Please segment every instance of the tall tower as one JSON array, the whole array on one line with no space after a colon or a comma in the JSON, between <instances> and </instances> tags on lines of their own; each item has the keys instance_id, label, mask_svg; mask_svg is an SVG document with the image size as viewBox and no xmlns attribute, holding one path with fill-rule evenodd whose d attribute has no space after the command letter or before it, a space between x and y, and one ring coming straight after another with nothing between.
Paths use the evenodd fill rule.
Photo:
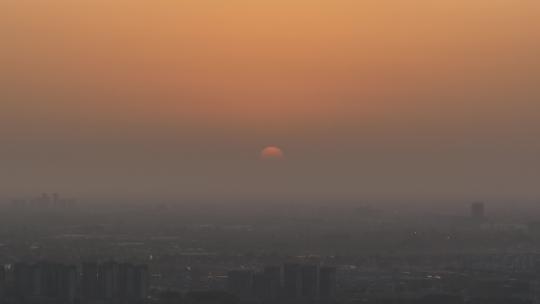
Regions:
<instances>
[{"instance_id":1,"label":"tall tower","mask_svg":"<svg viewBox=\"0 0 540 304\"><path fill-rule=\"evenodd\" d=\"M485 206L483 202L475 202L471 204L471 217L474 219L479 220L484 218L485 216Z\"/></svg>"}]
</instances>

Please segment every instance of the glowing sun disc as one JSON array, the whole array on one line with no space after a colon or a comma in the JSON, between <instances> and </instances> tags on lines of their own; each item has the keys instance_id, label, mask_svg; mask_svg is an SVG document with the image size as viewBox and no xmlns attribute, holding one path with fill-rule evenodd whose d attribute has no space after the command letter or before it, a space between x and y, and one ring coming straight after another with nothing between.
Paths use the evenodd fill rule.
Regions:
<instances>
[{"instance_id":1,"label":"glowing sun disc","mask_svg":"<svg viewBox=\"0 0 540 304\"><path fill-rule=\"evenodd\" d=\"M284 154L282 150L279 148L275 146L270 146L263 149L260 154L260 158L263 160L280 160L284 158Z\"/></svg>"}]
</instances>

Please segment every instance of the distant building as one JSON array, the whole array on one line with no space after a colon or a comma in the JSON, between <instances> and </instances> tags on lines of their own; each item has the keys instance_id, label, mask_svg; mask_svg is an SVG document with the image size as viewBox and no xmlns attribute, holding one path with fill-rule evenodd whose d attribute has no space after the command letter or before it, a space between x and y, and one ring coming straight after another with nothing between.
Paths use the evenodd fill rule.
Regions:
<instances>
[{"instance_id":1,"label":"distant building","mask_svg":"<svg viewBox=\"0 0 540 304\"><path fill-rule=\"evenodd\" d=\"M104 263L99 266L98 274L100 293L103 299L110 301L119 297L119 264L113 261Z\"/></svg>"},{"instance_id":2,"label":"distant building","mask_svg":"<svg viewBox=\"0 0 540 304\"><path fill-rule=\"evenodd\" d=\"M264 274L266 278L268 286L267 287L267 296L268 296L267 300L274 301L278 299L281 295L282 285L282 270L280 266L267 266L264 270Z\"/></svg>"},{"instance_id":3,"label":"distant building","mask_svg":"<svg viewBox=\"0 0 540 304\"><path fill-rule=\"evenodd\" d=\"M14 282L15 292L18 296L27 296L33 294L33 282L34 284L33 275L33 267L25 263L15 263L13 273L14 278Z\"/></svg>"},{"instance_id":4,"label":"distant building","mask_svg":"<svg viewBox=\"0 0 540 304\"><path fill-rule=\"evenodd\" d=\"M311 299L309 300L317 299L319 295L319 265L303 265L301 268L301 278L302 284L301 282L302 297L305 299Z\"/></svg>"},{"instance_id":5,"label":"distant building","mask_svg":"<svg viewBox=\"0 0 540 304\"><path fill-rule=\"evenodd\" d=\"M262 273L255 273L253 276L253 295L256 299L267 300L269 299L269 282L268 278L265 273L261 272Z\"/></svg>"},{"instance_id":6,"label":"distant building","mask_svg":"<svg viewBox=\"0 0 540 304\"><path fill-rule=\"evenodd\" d=\"M297 299L301 297L302 293L302 282L301 265L299 264L285 263L283 269L283 296L287 299Z\"/></svg>"},{"instance_id":7,"label":"distant building","mask_svg":"<svg viewBox=\"0 0 540 304\"><path fill-rule=\"evenodd\" d=\"M206 273L199 268L195 267L189 267L188 276L188 289L191 291L195 291L206 290L207 288L207 283L205 279L205 278L208 274Z\"/></svg>"},{"instance_id":8,"label":"distant building","mask_svg":"<svg viewBox=\"0 0 540 304\"><path fill-rule=\"evenodd\" d=\"M0 263L0 299L2 299L3 298L5 294L6 284L6 271L4 265L1 265Z\"/></svg>"},{"instance_id":9,"label":"distant building","mask_svg":"<svg viewBox=\"0 0 540 304\"><path fill-rule=\"evenodd\" d=\"M139 303L144 302L148 295L148 284L149 280L148 267L144 265L135 265L128 263L119 263L112 261L97 265L90 263L83 265L82 287L87 299L99 299L114 303ZM96 277L96 267L97 269L97 280Z\"/></svg>"},{"instance_id":10,"label":"distant building","mask_svg":"<svg viewBox=\"0 0 540 304\"><path fill-rule=\"evenodd\" d=\"M136 265L125 263L120 264L112 261L101 264L93 263L83 263L81 267L81 276L76 266L45 262L41 262L34 264L16 263L13 268L13 293L17 298L34 303L60 303L64 304L79 303L136 304L144 303L148 296L149 274L147 265ZM2 284L2 274L0 270L0 293Z\"/></svg>"},{"instance_id":11,"label":"distant building","mask_svg":"<svg viewBox=\"0 0 540 304\"><path fill-rule=\"evenodd\" d=\"M319 301L325 302L332 301L336 295L336 287L337 283L335 267L321 267L316 264L307 264L287 263L282 266L271 266L265 267L263 272L255 273L249 270L237 270L228 272L228 291L232 294L244 300L257 300L263 303L274 303L281 302L294 303L299 302L311 303Z\"/></svg>"},{"instance_id":12,"label":"distant building","mask_svg":"<svg viewBox=\"0 0 540 304\"><path fill-rule=\"evenodd\" d=\"M471 204L471 217L474 219L483 219L485 216L485 206L483 202L475 202Z\"/></svg>"},{"instance_id":13,"label":"distant building","mask_svg":"<svg viewBox=\"0 0 540 304\"><path fill-rule=\"evenodd\" d=\"M532 304L540 304L540 281L535 280L530 283L531 295Z\"/></svg>"},{"instance_id":14,"label":"distant building","mask_svg":"<svg viewBox=\"0 0 540 304\"><path fill-rule=\"evenodd\" d=\"M321 267L320 272L320 282L319 291L320 299L324 301L329 301L335 298L336 294L337 278L337 272L335 267Z\"/></svg>"},{"instance_id":15,"label":"distant building","mask_svg":"<svg viewBox=\"0 0 540 304\"><path fill-rule=\"evenodd\" d=\"M49 299L64 303L74 303L77 296L77 291L78 275L76 267L53 263L41 262L36 264L31 265L24 263L17 263L14 267L14 277L15 291L18 296L23 298L30 297L40 299Z\"/></svg>"},{"instance_id":16,"label":"distant building","mask_svg":"<svg viewBox=\"0 0 540 304\"><path fill-rule=\"evenodd\" d=\"M137 303L147 298L148 288L148 267L140 264L139 266L127 263L118 264L117 281L116 286L117 290L115 292L116 296L123 301L126 301L130 303Z\"/></svg>"},{"instance_id":17,"label":"distant building","mask_svg":"<svg viewBox=\"0 0 540 304\"><path fill-rule=\"evenodd\" d=\"M81 269L82 274L81 275L81 288L82 298L86 300L94 300L100 298L99 290L100 290L99 286L98 273L98 263L83 263Z\"/></svg>"},{"instance_id":18,"label":"distant building","mask_svg":"<svg viewBox=\"0 0 540 304\"><path fill-rule=\"evenodd\" d=\"M47 193L43 193L39 196L31 199L16 199L12 200L12 207L23 208L63 208L75 205L76 201L77 200L61 198L60 194L56 193L49 194Z\"/></svg>"},{"instance_id":19,"label":"distant building","mask_svg":"<svg viewBox=\"0 0 540 304\"><path fill-rule=\"evenodd\" d=\"M128 263L123 263L118 265L118 294L120 298L131 299L135 297L136 268L132 265Z\"/></svg>"},{"instance_id":20,"label":"distant building","mask_svg":"<svg viewBox=\"0 0 540 304\"><path fill-rule=\"evenodd\" d=\"M227 288L230 293L242 299L248 299L252 297L253 283L253 272L248 270L236 270L228 272L228 283Z\"/></svg>"},{"instance_id":21,"label":"distant building","mask_svg":"<svg viewBox=\"0 0 540 304\"><path fill-rule=\"evenodd\" d=\"M45 193L43 193L40 197L36 199L37 203L42 204L44 206L49 206L51 203L51 196L49 194Z\"/></svg>"},{"instance_id":22,"label":"distant building","mask_svg":"<svg viewBox=\"0 0 540 304\"><path fill-rule=\"evenodd\" d=\"M150 277L149 270L147 265L140 265L135 266L135 270L134 293L134 299L138 301L143 301L148 298L148 293Z\"/></svg>"},{"instance_id":23,"label":"distant building","mask_svg":"<svg viewBox=\"0 0 540 304\"><path fill-rule=\"evenodd\" d=\"M76 266L66 266L62 265L59 270L58 294L59 298L68 303L74 303L77 297L77 293L78 281L79 274Z\"/></svg>"}]
</instances>

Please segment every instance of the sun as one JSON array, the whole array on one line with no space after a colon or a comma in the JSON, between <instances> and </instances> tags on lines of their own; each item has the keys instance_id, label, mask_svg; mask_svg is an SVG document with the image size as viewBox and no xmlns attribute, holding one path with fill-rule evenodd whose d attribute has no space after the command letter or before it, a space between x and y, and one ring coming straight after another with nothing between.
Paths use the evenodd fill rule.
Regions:
<instances>
[{"instance_id":1,"label":"sun","mask_svg":"<svg viewBox=\"0 0 540 304\"><path fill-rule=\"evenodd\" d=\"M262 150L260 154L260 158L263 160L281 160L285 158L283 150L278 147L274 146L268 146Z\"/></svg>"}]
</instances>

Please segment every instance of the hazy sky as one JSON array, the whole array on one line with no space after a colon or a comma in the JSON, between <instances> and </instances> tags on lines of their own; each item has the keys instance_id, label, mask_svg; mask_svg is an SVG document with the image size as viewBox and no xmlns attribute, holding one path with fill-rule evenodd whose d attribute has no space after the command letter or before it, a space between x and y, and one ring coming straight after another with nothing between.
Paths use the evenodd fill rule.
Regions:
<instances>
[{"instance_id":1,"label":"hazy sky","mask_svg":"<svg viewBox=\"0 0 540 304\"><path fill-rule=\"evenodd\" d=\"M513 198L538 198L540 189L540 1L534 0L61 0L1 0L0 5L0 191L4 197L46 191L58 191L76 195L173 195L181 197L260 196L350 197L359 198L432 197L470 199ZM278 145L288 156L283 162L260 162L258 152L267 145Z\"/></svg>"}]
</instances>

